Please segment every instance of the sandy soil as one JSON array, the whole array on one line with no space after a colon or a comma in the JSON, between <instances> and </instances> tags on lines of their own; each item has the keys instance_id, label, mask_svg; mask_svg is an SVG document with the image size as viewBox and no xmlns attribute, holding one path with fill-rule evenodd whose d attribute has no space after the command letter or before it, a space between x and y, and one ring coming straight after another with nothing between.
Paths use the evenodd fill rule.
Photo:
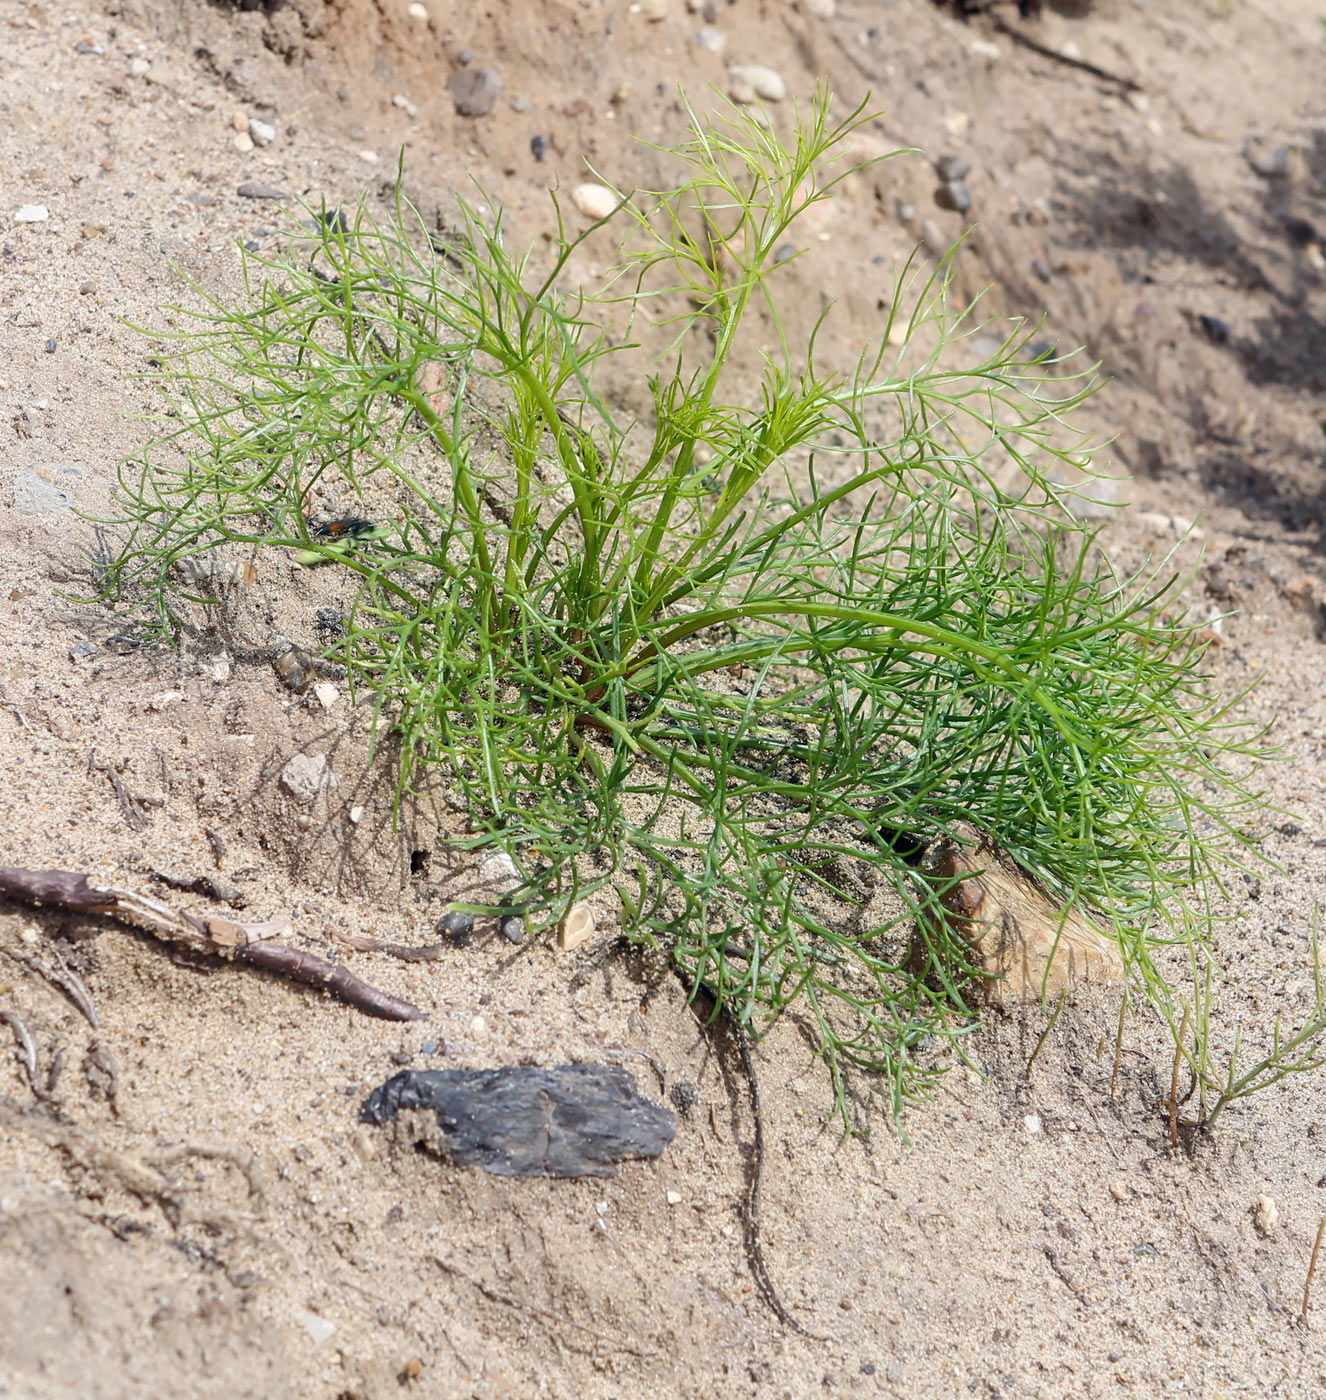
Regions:
<instances>
[{"instance_id":1,"label":"sandy soil","mask_svg":"<svg viewBox=\"0 0 1326 1400\"><path fill-rule=\"evenodd\" d=\"M213 872L208 828L223 835L222 876L244 886L252 916L293 913L299 946L336 956L335 931L425 941L446 883L440 863L412 877L409 854L439 838L411 822L394 832L364 753L363 720L285 692L269 666L204 635L175 652L116 654L114 615L75 604L93 528L73 511L98 514L157 400L144 336L188 276L221 295L236 284L238 239L271 250L279 214L235 191L252 180L316 201L385 197L404 146L409 192L430 216L479 181L522 241L551 229L547 190L593 166L623 186L654 181L664 164L648 146L682 135L679 80L699 99L733 61L771 64L803 100L827 76L844 104L871 94L886 113L868 139L919 150L848 186L793 267L806 324L836 298L830 359L874 333L892 265L918 241L942 250L965 221L934 206L930 157L967 153L976 230L958 264L963 295L989 285L992 309L1045 318L1047 341L1086 346L1115 381L1090 407L1123 478L1101 539L1124 561L1171 548L1191 520L1192 602L1224 613L1214 666L1231 691L1262 681L1243 713L1275 724L1288 760L1266 774L1279 805L1259 833L1276 867L1232 894L1225 1014L1257 1039L1310 1002L1308 935L1326 876L1322 401L1326 161L1320 8L1301 0L1051 6L1027 32L1137 83L1135 92L1015 45L994 25L921 0L734 0L710 22L680 1L520 0L487 8L430 1L423 21L400 0L201 6L189 0L2 1L0 41L0 862L79 869L144 889L152 871ZM870 1135L841 1140L824 1076L789 1023L756 1050L768 1145L762 1226L769 1271L811 1339L782 1328L760 1296L745 1257L741 1213L754 1135L746 1089L660 969L616 946L612 927L576 955L481 940L442 961L408 968L373 954L345 955L361 974L427 1008L427 1022L393 1026L241 967L205 972L122 930L0 904L0 948L63 955L93 993L98 1030L22 963L0 958L0 1002L32 1030L43 1073L62 1055L54 1105L35 1103L17 1058L0 1054L0 1397L514 1395L1311 1396L1326 1390L1321 1321L1295 1322L1326 1187L1326 1082L1306 1077L1232 1110L1196 1156L1170 1151L1162 1107L1170 1066L1157 1024L1130 1021L1116 1097L1108 1092L1117 1001L1079 999L1026 1070L1047 1018L1038 1010L990 1020L972 1044L987 1077L960 1070L899 1138L877 1111ZM445 1167L357 1124L363 1094L402 1065L544 1064L598 1058L625 1063L656 1098L688 1080L699 1095L664 1158L603 1181L512 1181ZM332 753L339 786L301 809L277 788L280 765L299 751ZM459 117L443 85L465 52L502 75L491 115ZM318 602L293 573L273 569L254 586L255 619ZM152 805L133 831L91 749ZM276 127L271 145L238 150L236 116ZM1253 1218L1261 1194L1279 1211L1265 1232ZM1254 169L1288 145L1283 175ZM706 26L726 44L721 55L695 41ZM370 814L350 840L349 805Z\"/></svg>"}]
</instances>

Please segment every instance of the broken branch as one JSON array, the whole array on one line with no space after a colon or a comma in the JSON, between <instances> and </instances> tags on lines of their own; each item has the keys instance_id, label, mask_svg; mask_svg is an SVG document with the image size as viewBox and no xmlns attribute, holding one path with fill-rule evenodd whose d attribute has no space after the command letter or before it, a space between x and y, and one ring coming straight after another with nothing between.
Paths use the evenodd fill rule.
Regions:
<instances>
[{"instance_id":1,"label":"broken branch","mask_svg":"<svg viewBox=\"0 0 1326 1400\"><path fill-rule=\"evenodd\" d=\"M294 980L325 988L363 1012L391 1020L424 1019L427 1012L371 986L343 968L315 955L269 941L291 925L285 915L260 923L245 923L177 910L159 900L132 891L90 884L85 874L56 870L36 871L0 865L0 895L42 906L103 915L141 930L162 941L211 956L238 959Z\"/></svg>"}]
</instances>

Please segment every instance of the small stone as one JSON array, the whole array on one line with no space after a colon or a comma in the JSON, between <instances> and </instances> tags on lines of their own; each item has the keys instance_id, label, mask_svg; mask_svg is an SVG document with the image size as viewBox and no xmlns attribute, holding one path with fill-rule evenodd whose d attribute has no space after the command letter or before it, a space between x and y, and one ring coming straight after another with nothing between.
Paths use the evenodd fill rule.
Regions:
<instances>
[{"instance_id":1,"label":"small stone","mask_svg":"<svg viewBox=\"0 0 1326 1400\"><path fill-rule=\"evenodd\" d=\"M285 686L296 694L303 694L309 687L313 680L315 669L312 657L300 647L289 646L273 660L273 667L278 677Z\"/></svg>"},{"instance_id":2,"label":"small stone","mask_svg":"<svg viewBox=\"0 0 1326 1400\"><path fill-rule=\"evenodd\" d=\"M330 710L336 703L339 698L339 692L336 686L330 682L324 681L316 684L313 688L314 694L324 709Z\"/></svg>"},{"instance_id":3,"label":"small stone","mask_svg":"<svg viewBox=\"0 0 1326 1400\"><path fill-rule=\"evenodd\" d=\"M231 122L231 126L235 132L246 132L249 128L249 119L246 113L238 111L232 115Z\"/></svg>"},{"instance_id":4,"label":"small stone","mask_svg":"<svg viewBox=\"0 0 1326 1400\"><path fill-rule=\"evenodd\" d=\"M79 284L79 291L81 295L90 295L95 293L98 288L98 283L94 280L87 280Z\"/></svg>"},{"instance_id":5,"label":"small stone","mask_svg":"<svg viewBox=\"0 0 1326 1400\"><path fill-rule=\"evenodd\" d=\"M241 132L234 137L232 143L235 150L242 154L246 154L250 152L254 149L254 142L251 136L246 132Z\"/></svg>"},{"instance_id":6,"label":"small stone","mask_svg":"<svg viewBox=\"0 0 1326 1400\"><path fill-rule=\"evenodd\" d=\"M601 184L584 183L574 187L571 195L573 203L582 214L596 221L606 218L612 214L618 203L618 199L611 190Z\"/></svg>"},{"instance_id":7,"label":"small stone","mask_svg":"<svg viewBox=\"0 0 1326 1400\"><path fill-rule=\"evenodd\" d=\"M807 15L821 19L829 19L835 16L836 10L836 0L800 0L801 7Z\"/></svg>"},{"instance_id":8,"label":"small stone","mask_svg":"<svg viewBox=\"0 0 1326 1400\"><path fill-rule=\"evenodd\" d=\"M313 755L300 753L293 756L282 769L279 781L282 789L295 801L306 804L312 803L323 789L334 785L335 780L331 772L329 760L326 754Z\"/></svg>"},{"instance_id":9,"label":"small stone","mask_svg":"<svg viewBox=\"0 0 1326 1400\"><path fill-rule=\"evenodd\" d=\"M362 820L365 813L365 808L361 805L356 805L351 807L348 815L351 823L358 825Z\"/></svg>"},{"instance_id":10,"label":"small stone","mask_svg":"<svg viewBox=\"0 0 1326 1400\"><path fill-rule=\"evenodd\" d=\"M1002 51L999 45L988 40L976 39L969 46L969 52L975 57L984 59L992 63L1002 58Z\"/></svg>"},{"instance_id":11,"label":"small stone","mask_svg":"<svg viewBox=\"0 0 1326 1400\"><path fill-rule=\"evenodd\" d=\"M498 852L489 856L481 863L477 876L477 881L481 887L503 894L520 884L520 875L511 857L504 852Z\"/></svg>"},{"instance_id":12,"label":"small stone","mask_svg":"<svg viewBox=\"0 0 1326 1400\"><path fill-rule=\"evenodd\" d=\"M961 214L967 212L971 206L971 197L965 182L959 179L954 179L941 184L935 191L934 196L935 202L940 208Z\"/></svg>"},{"instance_id":13,"label":"small stone","mask_svg":"<svg viewBox=\"0 0 1326 1400\"><path fill-rule=\"evenodd\" d=\"M1282 146L1271 152L1254 152L1250 150L1245 151L1245 156L1251 169L1260 176L1268 179L1283 178L1289 175L1291 170L1291 161L1289 147Z\"/></svg>"},{"instance_id":14,"label":"small stone","mask_svg":"<svg viewBox=\"0 0 1326 1400\"><path fill-rule=\"evenodd\" d=\"M536 161L541 163L545 158L548 146L546 139L541 135L537 134L530 139L530 151Z\"/></svg>"},{"instance_id":15,"label":"small stone","mask_svg":"<svg viewBox=\"0 0 1326 1400\"><path fill-rule=\"evenodd\" d=\"M695 41L698 46L716 54L720 54L726 49L726 38L717 28L706 26L697 31L695 35Z\"/></svg>"},{"instance_id":16,"label":"small stone","mask_svg":"<svg viewBox=\"0 0 1326 1400\"><path fill-rule=\"evenodd\" d=\"M1257 1198L1253 1214L1255 1228L1264 1237L1271 1237L1279 1222L1279 1212L1278 1207L1274 1199L1264 1194L1260 1194Z\"/></svg>"},{"instance_id":17,"label":"small stone","mask_svg":"<svg viewBox=\"0 0 1326 1400\"><path fill-rule=\"evenodd\" d=\"M132 77L143 77L150 71L151 65L149 61L141 57L136 57L129 62L128 69L128 74Z\"/></svg>"},{"instance_id":18,"label":"small stone","mask_svg":"<svg viewBox=\"0 0 1326 1400\"><path fill-rule=\"evenodd\" d=\"M501 919L499 926L500 933L507 941L515 945L523 944L525 933L525 922L523 916L516 914L510 914Z\"/></svg>"},{"instance_id":19,"label":"small stone","mask_svg":"<svg viewBox=\"0 0 1326 1400\"><path fill-rule=\"evenodd\" d=\"M311 1311L304 1311L298 1316L301 1324L316 1345L320 1345L330 1339L337 1332L336 1324Z\"/></svg>"},{"instance_id":20,"label":"small stone","mask_svg":"<svg viewBox=\"0 0 1326 1400\"><path fill-rule=\"evenodd\" d=\"M419 109L417 105L403 93L395 93L392 98L392 104L412 118L417 117Z\"/></svg>"},{"instance_id":21,"label":"small stone","mask_svg":"<svg viewBox=\"0 0 1326 1400\"><path fill-rule=\"evenodd\" d=\"M363 150L358 153L360 159L368 163L373 164L377 163L379 159L378 153L371 150Z\"/></svg>"},{"instance_id":22,"label":"small stone","mask_svg":"<svg viewBox=\"0 0 1326 1400\"><path fill-rule=\"evenodd\" d=\"M1131 1200L1131 1192L1125 1183L1121 1180L1116 1179L1109 1184L1109 1191L1115 1200L1121 1203L1125 1203Z\"/></svg>"},{"instance_id":23,"label":"small stone","mask_svg":"<svg viewBox=\"0 0 1326 1400\"><path fill-rule=\"evenodd\" d=\"M85 640L69 648L67 655L71 661L76 662L83 660L97 652L98 644L91 640Z\"/></svg>"},{"instance_id":24,"label":"small stone","mask_svg":"<svg viewBox=\"0 0 1326 1400\"><path fill-rule=\"evenodd\" d=\"M262 147L271 144L276 138L277 130L275 125L252 117L248 123L247 132L254 145Z\"/></svg>"},{"instance_id":25,"label":"small stone","mask_svg":"<svg viewBox=\"0 0 1326 1400\"><path fill-rule=\"evenodd\" d=\"M19 475L14 482L13 506L21 515L56 515L68 512L73 502L72 492L62 487L51 484L35 473L30 472Z\"/></svg>"},{"instance_id":26,"label":"small stone","mask_svg":"<svg viewBox=\"0 0 1326 1400\"><path fill-rule=\"evenodd\" d=\"M38 204L28 204L19 208L12 218L15 223L36 223L46 221L49 217L49 211L46 206Z\"/></svg>"},{"instance_id":27,"label":"small stone","mask_svg":"<svg viewBox=\"0 0 1326 1400\"><path fill-rule=\"evenodd\" d=\"M972 168L971 161L963 156L952 154L947 154L940 157L935 164L935 170L940 180L946 182L964 179L970 172Z\"/></svg>"},{"instance_id":28,"label":"small stone","mask_svg":"<svg viewBox=\"0 0 1326 1400\"><path fill-rule=\"evenodd\" d=\"M1042 1120L1038 1114L1029 1114L1024 1119L1024 1127L1029 1134L1039 1134L1042 1130Z\"/></svg>"},{"instance_id":29,"label":"small stone","mask_svg":"<svg viewBox=\"0 0 1326 1400\"><path fill-rule=\"evenodd\" d=\"M145 709L150 712L160 712L175 704L182 702L186 697L184 691L173 689L156 693L145 702Z\"/></svg>"},{"instance_id":30,"label":"small stone","mask_svg":"<svg viewBox=\"0 0 1326 1400\"><path fill-rule=\"evenodd\" d=\"M943 115L942 120L946 130L956 139L962 139L966 134L970 125L970 116L965 112L958 110L950 110Z\"/></svg>"},{"instance_id":31,"label":"small stone","mask_svg":"<svg viewBox=\"0 0 1326 1400\"><path fill-rule=\"evenodd\" d=\"M1032 269L1037 278L1044 283L1048 283L1052 280L1053 272L1048 262L1040 256L1032 258Z\"/></svg>"},{"instance_id":32,"label":"small stone","mask_svg":"<svg viewBox=\"0 0 1326 1400\"><path fill-rule=\"evenodd\" d=\"M563 952L573 951L592 939L595 929L595 920L593 912L586 904L575 904L568 912L560 927L558 937L559 946Z\"/></svg>"},{"instance_id":33,"label":"small stone","mask_svg":"<svg viewBox=\"0 0 1326 1400\"><path fill-rule=\"evenodd\" d=\"M1229 341L1231 332L1228 324L1220 318L1206 314L1200 314L1198 318L1199 324L1206 335L1214 344L1225 344Z\"/></svg>"},{"instance_id":34,"label":"small stone","mask_svg":"<svg viewBox=\"0 0 1326 1400\"><path fill-rule=\"evenodd\" d=\"M48 338L44 345L44 353L49 354L55 354L57 349L57 341L53 338Z\"/></svg>"},{"instance_id":35,"label":"small stone","mask_svg":"<svg viewBox=\"0 0 1326 1400\"><path fill-rule=\"evenodd\" d=\"M502 90L502 79L495 70L483 67L465 69L452 75L446 85L459 115L472 118L484 117L491 112Z\"/></svg>"},{"instance_id":36,"label":"small stone","mask_svg":"<svg viewBox=\"0 0 1326 1400\"><path fill-rule=\"evenodd\" d=\"M419 3L411 3L408 8L408 13L411 18L420 22L427 22L429 18L429 14L425 6Z\"/></svg>"},{"instance_id":37,"label":"small stone","mask_svg":"<svg viewBox=\"0 0 1326 1400\"><path fill-rule=\"evenodd\" d=\"M439 920L436 926L436 933L459 947L467 946L472 940L475 920L473 915L460 911L450 911Z\"/></svg>"},{"instance_id":38,"label":"small stone","mask_svg":"<svg viewBox=\"0 0 1326 1400\"><path fill-rule=\"evenodd\" d=\"M285 190L255 182L247 182L237 186L237 194L242 197L251 199L272 200L281 200L287 197Z\"/></svg>"},{"instance_id":39,"label":"small stone","mask_svg":"<svg viewBox=\"0 0 1326 1400\"><path fill-rule=\"evenodd\" d=\"M513 98L510 105L512 111L518 114L526 114L532 111L533 105L531 100L523 96Z\"/></svg>"},{"instance_id":40,"label":"small stone","mask_svg":"<svg viewBox=\"0 0 1326 1400\"><path fill-rule=\"evenodd\" d=\"M632 10L641 14L647 23L659 23L667 17L670 7L670 0L637 0L637 3L632 6Z\"/></svg>"},{"instance_id":41,"label":"small stone","mask_svg":"<svg viewBox=\"0 0 1326 1400\"><path fill-rule=\"evenodd\" d=\"M670 1190L666 1192L666 1200L669 1205L674 1206L681 1204L683 1199L680 1193Z\"/></svg>"},{"instance_id":42,"label":"small stone","mask_svg":"<svg viewBox=\"0 0 1326 1400\"><path fill-rule=\"evenodd\" d=\"M733 101L748 105L760 100L777 103L787 96L786 82L780 73L773 69L758 65L735 65L728 68L728 92Z\"/></svg>"}]
</instances>

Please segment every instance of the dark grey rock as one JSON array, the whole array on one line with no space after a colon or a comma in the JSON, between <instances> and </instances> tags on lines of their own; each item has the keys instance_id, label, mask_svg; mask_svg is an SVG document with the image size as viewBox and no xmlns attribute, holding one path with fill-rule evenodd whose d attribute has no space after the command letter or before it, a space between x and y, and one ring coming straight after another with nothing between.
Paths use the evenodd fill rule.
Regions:
<instances>
[{"instance_id":1,"label":"dark grey rock","mask_svg":"<svg viewBox=\"0 0 1326 1400\"><path fill-rule=\"evenodd\" d=\"M452 97L456 110L460 115L473 118L485 116L491 112L502 90L502 79L494 69L479 67L464 69L453 74L446 86Z\"/></svg>"},{"instance_id":2,"label":"dark grey rock","mask_svg":"<svg viewBox=\"0 0 1326 1400\"><path fill-rule=\"evenodd\" d=\"M940 157L935 165L936 172L941 181L949 182L963 179L972 169L971 161L961 156L948 154Z\"/></svg>"},{"instance_id":3,"label":"dark grey rock","mask_svg":"<svg viewBox=\"0 0 1326 1400\"><path fill-rule=\"evenodd\" d=\"M935 202L940 208L959 213L966 213L971 207L971 197L966 185L961 179L954 179L941 184L936 190L934 196Z\"/></svg>"},{"instance_id":4,"label":"dark grey rock","mask_svg":"<svg viewBox=\"0 0 1326 1400\"><path fill-rule=\"evenodd\" d=\"M1231 333L1229 325L1220 318L1207 314L1202 314L1197 318L1203 331L1214 344L1223 344L1228 343Z\"/></svg>"},{"instance_id":5,"label":"dark grey rock","mask_svg":"<svg viewBox=\"0 0 1326 1400\"><path fill-rule=\"evenodd\" d=\"M465 946L472 942L475 920L472 914L459 911L450 911L439 920L436 926L436 931L439 936L444 937L457 946Z\"/></svg>"},{"instance_id":6,"label":"dark grey rock","mask_svg":"<svg viewBox=\"0 0 1326 1400\"><path fill-rule=\"evenodd\" d=\"M378 1125L393 1121L401 1111L428 1110L435 1114L441 1143L430 1142L459 1166L478 1166L493 1174L568 1177L613 1175L616 1162L659 1156L676 1133L676 1119L668 1109L641 1096L631 1075L620 1066L581 1064L549 1068L515 1067L478 1070L407 1070L395 1075L367 1097L360 1120Z\"/></svg>"}]
</instances>

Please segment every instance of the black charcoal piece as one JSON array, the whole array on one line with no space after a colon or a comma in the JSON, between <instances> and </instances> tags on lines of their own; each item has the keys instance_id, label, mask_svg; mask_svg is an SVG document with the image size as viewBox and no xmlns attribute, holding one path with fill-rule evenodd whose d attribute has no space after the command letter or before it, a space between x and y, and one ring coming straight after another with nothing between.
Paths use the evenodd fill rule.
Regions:
<instances>
[{"instance_id":1,"label":"black charcoal piece","mask_svg":"<svg viewBox=\"0 0 1326 1400\"><path fill-rule=\"evenodd\" d=\"M620 1066L577 1064L550 1068L514 1067L477 1070L407 1070L395 1075L367 1097L360 1120L378 1125L394 1120L400 1111L422 1109L435 1112L444 1152L459 1166L478 1166L493 1174L568 1177L614 1175L614 1165L622 1160L659 1157L676 1132L676 1118L667 1108L641 1097L631 1075Z\"/></svg>"}]
</instances>

